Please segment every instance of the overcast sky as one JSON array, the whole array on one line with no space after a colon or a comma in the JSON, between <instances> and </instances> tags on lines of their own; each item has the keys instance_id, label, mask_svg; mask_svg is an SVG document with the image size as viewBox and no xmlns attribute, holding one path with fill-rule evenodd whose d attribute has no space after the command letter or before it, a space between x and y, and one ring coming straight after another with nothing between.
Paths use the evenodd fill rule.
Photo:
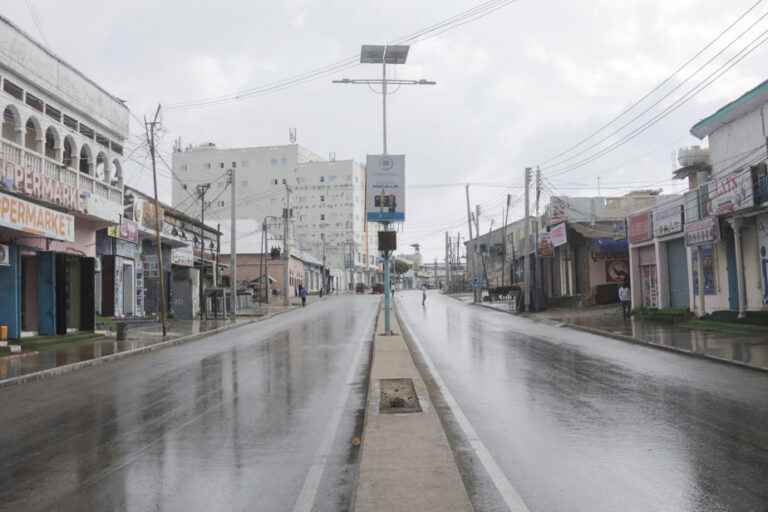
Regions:
<instances>
[{"instance_id":1,"label":"overcast sky","mask_svg":"<svg viewBox=\"0 0 768 512\"><path fill-rule=\"evenodd\" d=\"M421 243L427 258L443 257L444 231L467 233L464 186L434 186L473 182L471 200L484 206L480 229L486 231L493 216L498 227L507 192L518 198L525 166L541 165L545 177L567 166L546 167L546 160L579 141L658 84L753 4L756 0L580 0L574 1L518 0L486 17L413 46L408 64L395 70L396 77L434 79L435 87L403 87L389 99L389 152L407 154L407 222L398 244ZM336 62L358 52L360 44L391 41L482 3L478 0L323 0L250 1L134 0L127 2L31 0L39 22L37 27L27 0L4 1L2 13L35 37L43 36L53 50L127 103L138 117L151 114L158 101L165 105L223 95L255 87ZM381 152L381 98L363 86L332 85L331 78L376 76L378 67L358 66L316 81L273 93L196 109L166 111L163 116L165 151L178 136L186 145L212 141L223 147L287 144L289 127L297 127L299 143L320 154L365 161L365 154ZM763 46L678 110L626 144L589 164L550 179L562 195L594 195L599 175L604 195L625 193L634 185L677 190L669 183L677 147L702 143L687 133L692 124L765 79L766 50ZM768 17L715 62L653 111L658 112L768 27ZM731 33L663 90L669 90L768 10L765 0ZM127 182L146 188L148 174L137 169ZM573 164L594 153L605 144L565 163ZM170 200L170 181L163 178L164 199ZM139 136L144 128L132 119L131 132ZM511 220L522 215L520 200L511 214ZM143 162L147 153L139 148L133 155ZM638 127L648 116L632 124Z\"/></svg>"}]
</instances>

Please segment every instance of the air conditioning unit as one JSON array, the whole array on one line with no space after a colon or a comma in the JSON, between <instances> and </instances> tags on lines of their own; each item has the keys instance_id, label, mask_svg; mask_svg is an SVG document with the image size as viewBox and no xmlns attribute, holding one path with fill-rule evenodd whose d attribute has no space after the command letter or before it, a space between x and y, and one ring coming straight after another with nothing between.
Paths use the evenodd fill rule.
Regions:
<instances>
[{"instance_id":1,"label":"air conditioning unit","mask_svg":"<svg viewBox=\"0 0 768 512\"><path fill-rule=\"evenodd\" d=\"M6 245L0 245L0 266L10 266L10 248Z\"/></svg>"}]
</instances>

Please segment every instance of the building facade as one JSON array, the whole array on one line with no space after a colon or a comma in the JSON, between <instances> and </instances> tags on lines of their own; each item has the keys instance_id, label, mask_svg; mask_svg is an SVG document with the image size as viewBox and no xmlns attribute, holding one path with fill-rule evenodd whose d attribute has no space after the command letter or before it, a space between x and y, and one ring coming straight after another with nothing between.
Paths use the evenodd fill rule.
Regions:
<instances>
[{"instance_id":1,"label":"building facade","mask_svg":"<svg viewBox=\"0 0 768 512\"><path fill-rule=\"evenodd\" d=\"M123 206L123 147L128 136L129 113L124 103L5 19L0 16L0 48L13 49L0 58L0 108L3 112L0 140L0 259L0 322L7 325L10 339L27 334L52 335L94 329L96 308L95 283L97 231L118 224Z\"/></svg>"},{"instance_id":2,"label":"building facade","mask_svg":"<svg viewBox=\"0 0 768 512\"><path fill-rule=\"evenodd\" d=\"M173 193L174 203L184 202L199 184L210 183L211 187L205 196L206 219L229 220L231 213L231 193L228 189L227 172L236 169L236 205L238 218L256 220L281 219L286 205L290 205L289 246L322 259L335 277L338 287L349 289L357 282L371 283L379 266L376 260L376 227L367 223L365 217L365 169L353 160L328 161L300 145L221 149L212 144L201 145L174 151L173 168L181 180L174 183ZM271 237L281 237L284 230L273 221L267 224L277 228ZM202 200L198 205L191 202L193 215L200 214Z\"/></svg>"},{"instance_id":3,"label":"building facade","mask_svg":"<svg viewBox=\"0 0 768 512\"><path fill-rule=\"evenodd\" d=\"M690 216L686 217L685 233L691 271L691 309L701 315L729 309L743 318L750 311L768 310L768 172L765 165L768 152L768 83L767 80L693 126L690 133L701 139L707 138L709 144L711 177L690 192ZM704 285L699 288L699 275Z\"/></svg>"}]
</instances>

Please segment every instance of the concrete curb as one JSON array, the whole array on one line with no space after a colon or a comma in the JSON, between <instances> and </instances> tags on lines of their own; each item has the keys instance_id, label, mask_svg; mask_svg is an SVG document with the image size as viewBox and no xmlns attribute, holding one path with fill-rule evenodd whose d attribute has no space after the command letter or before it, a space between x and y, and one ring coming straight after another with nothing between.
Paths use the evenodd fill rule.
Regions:
<instances>
[{"instance_id":1,"label":"concrete curb","mask_svg":"<svg viewBox=\"0 0 768 512\"><path fill-rule=\"evenodd\" d=\"M681 348L657 344L630 336L590 327L548 319L537 319L530 316L521 316L482 304L477 305L500 313L513 315L531 321L556 326L569 328L571 329L635 344L697 358L708 360L713 362L735 366L763 373L768 373L768 368L759 367L738 361L687 350Z\"/></svg>"},{"instance_id":2,"label":"concrete curb","mask_svg":"<svg viewBox=\"0 0 768 512\"><path fill-rule=\"evenodd\" d=\"M197 340L273 318L279 315L294 310L288 309L237 324L224 326L201 333L193 334L134 349L84 361L61 366L6 379L0 381L0 389L13 386L41 380L86 368L119 360L128 357L142 354Z\"/></svg>"}]
</instances>

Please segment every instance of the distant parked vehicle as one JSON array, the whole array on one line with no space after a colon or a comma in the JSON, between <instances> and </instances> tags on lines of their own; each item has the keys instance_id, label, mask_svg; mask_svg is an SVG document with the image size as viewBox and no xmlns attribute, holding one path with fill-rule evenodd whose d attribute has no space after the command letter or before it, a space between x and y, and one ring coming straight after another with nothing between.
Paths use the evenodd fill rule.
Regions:
<instances>
[{"instance_id":1,"label":"distant parked vehicle","mask_svg":"<svg viewBox=\"0 0 768 512\"><path fill-rule=\"evenodd\" d=\"M366 287L364 283L360 282L358 283L356 283L355 290L355 291L357 294L361 294L365 293L365 291Z\"/></svg>"},{"instance_id":2,"label":"distant parked vehicle","mask_svg":"<svg viewBox=\"0 0 768 512\"><path fill-rule=\"evenodd\" d=\"M376 294L382 294L384 293L384 289L383 284L379 283L377 283L372 286L372 290L371 293Z\"/></svg>"}]
</instances>

